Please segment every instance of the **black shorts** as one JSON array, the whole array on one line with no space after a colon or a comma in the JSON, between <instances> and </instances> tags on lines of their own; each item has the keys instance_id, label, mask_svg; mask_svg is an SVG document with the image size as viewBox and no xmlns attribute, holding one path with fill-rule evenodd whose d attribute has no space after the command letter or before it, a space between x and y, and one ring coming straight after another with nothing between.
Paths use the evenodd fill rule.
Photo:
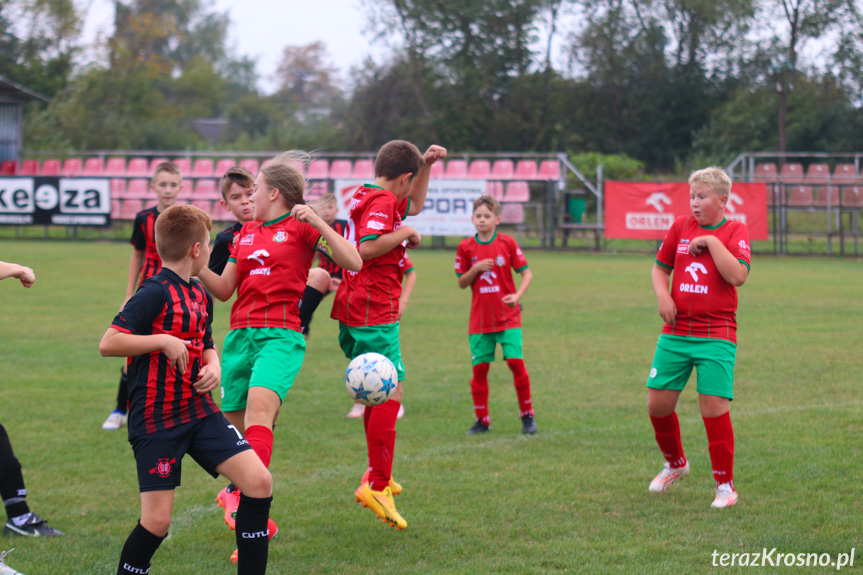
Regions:
<instances>
[{"instance_id":1,"label":"black shorts","mask_svg":"<svg viewBox=\"0 0 863 575\"><path fill-rule=\"evenodd\" d=\"M246 440L229 421L219 412L202 419L168 429L130 439L137 465L140 492L175 489L181 485L181 466L183 457L187 453L206 471L215 478L218 474L215 469L220 464L235 455L251 448Z\"/></svg>"}]
</instances>

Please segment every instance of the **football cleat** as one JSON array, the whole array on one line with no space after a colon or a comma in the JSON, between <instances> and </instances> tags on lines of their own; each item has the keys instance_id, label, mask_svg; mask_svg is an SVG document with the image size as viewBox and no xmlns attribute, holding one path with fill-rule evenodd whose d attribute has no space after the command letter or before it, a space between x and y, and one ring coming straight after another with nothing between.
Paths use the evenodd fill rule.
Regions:
<instances>
[{"instance_id":1,"label":"football cleat","mask_svg":"<svg viewBox=\"0 0 863 575\"><path fill-rule=\"evenodd\" d=\"M665 461L663 470L652 480L649 486L650 493L662 493L668 489L671 485L685 477L690 473L690 465L688 459L685 466L680 468L671 468L669 463Z\"/></svg>"},{"instance_id":2,"label":"football cleat","mask_svg":"<svg viewBox=\"0 0 863 575\"><path fill-rule=\"evenodd\" d=\"M355 492L356 501L360 502L363 507L367 507L373 511L382 521L400 530L407 528L407 523L397 511L395 507L392 492L389 486L384 488L383 491L374 491L370 488L368 483L363 483Z\"/></svg>"},{"instance_id":3,"label":"football cleat","mask_svg":"<svg viewBox=\"0 0 863 575\"><path fill-rule=\"evenodd\" d=\"M389 480L388 486L392 492L393 496L398 496L402 491L402 486L398 483L391 477ZM361 481L361 485L367 483L369 478L370 473L370 469L367 469L362 477ZM360 487L357 491L359 491Z\"/></svg>"},{"instance_id":4,"label":"football cleat","mask_svg":"<svg viewBox=\"0 0 863 575\"><path fill-rule=\"evenodd\" d=\"M4 534L16 534L26 536L63 536L64 533L51 527L35 513L31 513L29 518L21 526L16 526L11 520L6 523L4 530Z\"/></svg>"},{"instance_id":5,"label":"football cleat","mask_svg":"<svg viewBox=\"0 0 863 575\"><path fill-rule=\"evenodd\" d=\"M278 532L278 528L275 523L272 519L268 519L268 528L269 532L268 539L270 541L276 536ZM238 549L231 554L229 561L232 563L238 563Z\"/></svg>"},{"instance_id":6,"label":"football cleat","mask_svg":"<svg viewBox=\"0 0 863 575\"><path fill-rule=\"evenodd\" d=\"M240 490L235 488L233 491L228 491L227 487L219 492L216 498L217 504L224 509L224 519L226 524L234 531L236 523L235 518L237 509L239 505L240 495Z\"/></svg>"},{"instance_id":7,"label":"football cleat","mask_svg":"<svg viewBox=\"0 0 863 575\"><path fill-rule=\"evenodd\" d=\"M363 418L365 410L365 406L359 403L355 403L347 415L348 418Z\"/></svg>"},{"instance_id":8,"label":"football cleat","mask_svg":"<svg viewBox=\"0 0 863 575\"><path fill-rule=\"evenodd\" d=\"M526 415L521 418L522 422L522 434L528 435L537 434L537 427L535 419L532 415Z\"/></svg>"},{"instance_id":9,"label":"football cleat","mask_svg":"<svg viewBox=\"0 0 863 575\"><path fill-rule=\"evenodd\" d=\"M490 426L482 423L481 420L477 420L473 426L466 432L466 435L471 435L489 432L490 430Z\"/></svg>"},{"instance_id":10,"label":"football cleat","mask_svg":"<svg viewBox=\"0 0 863 575\"><path fill-rule=\"evenodd\" d=\"M720 483L716 488L716 495L714 500L711 505L712 508L725 508L734 506L739 500L738 494L730 482Z\"/></svg>"},{"instance_id":11,"label":"football cleat","mask_svg":"<svg viewBox=\"0 0 863 575\"><path fill-rule=\"evenodd\" d=\"M18 571L5 564L5 557L15 549L13 548L7 551L0 552L0 575L25 575Z\"/></svg>"},{"instance_id":12,"label":"football cleat","mask_svg":"<svg viewBox=\"0 0 863 575\"><path fill-rule=\"evenodd\" d=\"M117 411L113 411L108 417L102 425L102 430L117 430L124 426L127 420L127 415L123 413Z\"/></svg>"}]
</instances>

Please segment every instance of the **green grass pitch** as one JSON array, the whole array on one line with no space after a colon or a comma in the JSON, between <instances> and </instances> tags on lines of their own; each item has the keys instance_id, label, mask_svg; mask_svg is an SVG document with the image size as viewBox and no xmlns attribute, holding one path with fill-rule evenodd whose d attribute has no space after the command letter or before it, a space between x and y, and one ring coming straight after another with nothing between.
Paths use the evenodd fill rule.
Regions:
<instances>
[{"instance_id":1,"label":"green grass pitch","mask_svg":"<svg viewBox=\"0 0 863 575\"><path fill-rule=\"evenodd\" d=\"M693 380L678 406L685 447L693 474L663 497L649 494L646 486L663 465L646 412L644 385L661 325L650 283L651 254L625 255L527 252L535 280L523 302L525 361L531 376L539 434L522 438L511 374L500 360L490 369L492 433L475 438L463 435L474 421L469 391L470 361L466 332L470 293L457 288L453 270L454 251L419 250L413 254L419 282L402 323L406 417L399 423L394 475L406 491L395 500L410 527L398 533L355 504L352 496L366 463L361 421L344 418L351 404L342 384L347 360L339 351L328 297L315 319L304 365L283 407L275 432L273 517L281 530L270 546L269 573L365 574L370 573L704 573L714 571L712 553L754 553L774 548L783 553L847 553L860 543L863 414L860 388L863 303L858 260L755 257L749 282L740 289L739 344L732 418L736 436L735 479L741 499L735 509L710 510L714 486ZM16 548L6 561L27 575L114 574L121 546L140 514L133 457L124 432L105 432L99 427L113 405L121 360L100 358L97 345L122 300L130 249L128 244L6 241L0 259L33 266L38 280L30 291L11 279L0 283L0 306L0 418L23 465L30 507L68 535L55 539L0 538L0 550ZM225 482L212 479L187 457L170 535L154 558L152 574L235 573L228 559L236 544L213 499ZM227 328L228 304L216 305L216 341L220 346ZM825 572L825 568L769 568L757 571Z\"/></svg>"}]
</instances>

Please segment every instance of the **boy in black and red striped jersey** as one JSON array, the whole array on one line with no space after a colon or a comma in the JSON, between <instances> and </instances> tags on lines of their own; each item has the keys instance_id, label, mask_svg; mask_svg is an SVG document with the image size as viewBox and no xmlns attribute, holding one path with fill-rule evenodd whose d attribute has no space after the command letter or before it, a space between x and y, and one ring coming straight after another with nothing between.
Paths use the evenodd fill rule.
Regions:
<instances>
[{"instance_id":1,"label":"boy in black and red striped jersey","mask_svg":"<svg viewBox=\"0 0 863 575\"><path fill-rule=\"evenodd\" d=\"M328 294L337 290L343 275L342 267L330 259L319 255L317 259L319 267L310 269L310 285L312 281L312 274L326 271L328 275L327 285L322 291L320 298L316 298L314 307L306 304L307 295L315 295L307 293L304 297L300 313L303 335L307 337L310 335L310 324L313 318L313 314L321 300ZM344 237L347 224L346 220L336 219L338 209L335 195L331 193L325 193L319 199L314 208L316 212L324 222L328 225L340 236Z\"/></svg>"},{"instance_id":2,"label":"boy in black and red striped jersey","mask_svg":"<svg viewBox=\"0 0 863 575\"><path fill-rule=\"evenodd\" d=\"M209 393L220 385L221 367L212 337L212 299L201 283L193 278L208 262L210 219L206 213L194 206L178 205L167 209L155 223L156 240L163 267L157 274L145 281L116 317L100 342L100 353L104 356L131 357L135 368L130 383L129 439L135 455L141 499L141 518L127 539L120 556L118 574L140 574L149 572L151 558L167 534L170 526L175 489L181 484L182 460L186 452L214 478L223 473L243 490L237 517L236 537L239 553L238 574L262 574L266 572L268 548L267 525L272 496L272 478L244 437L225 419Z\"/></svg>"},{"instance_id":3,"label":"boy in black and red striped jersey","mask_svg":"<svg viewBox=\"0 0 863 575\"><path fill-rule=\"evenodd\" d=\"M472 355L473 377L470 383L476 419L475 424L467 431L468 435L487 432L491 429L488 402L489 388L487 376L491 363L495 358L496 345L501 344L504 359L513 375L522 424L522 434L533 434L537 432L528 373L523 361L520 301L533 280L526 259L513 238L495 231L499 224L501 207L498 201L489 195L483 195L473 202L472 221L477 231L474 237L465 239L459 244L455 261L455 270L460 288L472 287L472 299L469 326L469 339ZM522 275L520 286L516 291L511 269Z\"/></svg>"},{"instance_id":4,"label":"boy in black and red striped jersey","mask_svg":"<svg viewBox=\"0 0 863 575\"><path fill-rule=\"evenodd\" d=\"M669 230L657 254L651 277L660 315L665 322L656 349L648 380L648 410L657 443L666 461L663 469L649 485L649 492L661 493L690 473L690 465L683 452L679 423L675 409L681 392L696 367L700 409L707 434L709 451L716 488L712 508L732 507L739 500L733 481L734 436L729 411L733 390L733 373L736 357L736 331L737 287L743 285L748 277L751 259L748 230L742 222L725 220L724 211L733 183L721 168L711 167L691 173L689 181L691 215L677 218Z\"/></svg>"},{"instance_id":5,"label":"boy in black and red striped jersey","mask_svg":"<svg viewBox=\"0 0 863 575\"><path fill-rule=\"evenodd\" d=\"M155 222L160 213L174 205L182 188L182 177L178 166L171 162L162 162L156 166L153 177L150 183L150 188L157 195L157 205L138 213L134 221L132 235L130 242L134 248L130 259L126 292L123 305L128 301L143 282L157 273L161 268L161 260L157 251L154 236ZM122 369L118 389L116 406L102 425L103 430L117 430L126 423L128 396L128 366L124 365Z\"/></svg>"},{"instance_id":6,"label":"boy in black and red striped jersey","mask_svg":"<svg viewBox=\"0 0 863 575\"><path fill-rule=\"evenodd\" d=\"M446 157L446 149L433 145L423 154L410 142L395 140L383 145L376 158L374 184L365 184L353 194L346 236L357 246L364 262L360 272L346 272L336 294L331 316L340 322L339 343L346 356L351 359L368 352L376 352L388 357L396 367L400 383L405 379L405 369L401 360L398 316L400 295L402 291L403 269L400 265L406 248L418 248L422 236L412 227L401 224L404 217L421 213L427 195L431 164ZM401 530L408 525L395 508L393 497L402 489L391 477L396 435L395 426L405 386L399 385L389 400L382 404L364 409L364 422L368 453L368 468L355 492L356 500L373 510L379 518Z\"/></svg>"}]
</instances>

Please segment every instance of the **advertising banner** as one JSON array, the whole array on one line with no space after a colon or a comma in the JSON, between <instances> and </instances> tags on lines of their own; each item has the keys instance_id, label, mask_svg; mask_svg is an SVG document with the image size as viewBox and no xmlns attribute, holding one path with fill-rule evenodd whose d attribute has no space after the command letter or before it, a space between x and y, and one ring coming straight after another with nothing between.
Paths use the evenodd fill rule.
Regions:
<instances>
[{"instance_id":1,"label":"advertising banner","mask_svg":"<svg viewBox=\"0 0 863 575\"><path fill-rule=\"evenodd\" d=\"M105 178L16 177L0 177L0 224L15 225L62 225L85 226L106 226L110 224L111 203L109 179Z\"/></svg>"}]
</instances>

